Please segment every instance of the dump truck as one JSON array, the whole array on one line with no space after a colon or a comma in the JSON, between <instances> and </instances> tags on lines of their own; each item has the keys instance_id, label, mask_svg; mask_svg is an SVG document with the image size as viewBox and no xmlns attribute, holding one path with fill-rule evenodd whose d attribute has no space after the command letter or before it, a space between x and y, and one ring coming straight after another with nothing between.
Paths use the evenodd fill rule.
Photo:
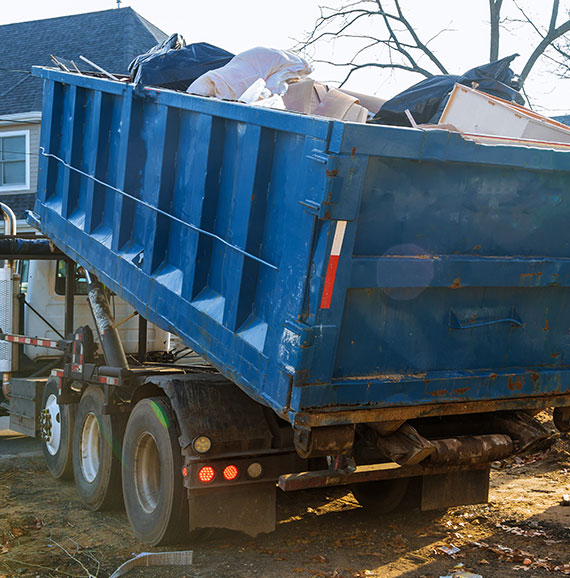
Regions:
<instances>
[{"instance_id":1,"label":"dump truck","mask_svg":"<svg viewBox=\"0 0 570 578\"><path fill-rule=\"evenodd\" d=\"M425 510L487 501L490 463L547 443L553 433L533 416L549 408L560 431L570 428L570 319L565 311L570 279L570 196L570 150L513 143L480 144L451 131L357 124L257 107L46 68L33 69L44 82L39 184L35 210L28 219L46 238L29 241L16 238L0 255L9 261L26 252L45 257L56 250L83 272L95 324L71 329L55 343L30 343L33 337L1 330L7 342L57 348L63 358L47 379L35 418L49 469L57 477L73 476L79 495L89 509L123 506L137 538L154 545L180 540L183 534L210 528L228 528L254 534L274 530L276 492L345 485L364 507L381 514L403 504ZM110 291L132 306L144 320L173 335L197 355L189 363L128 358L109 304ZM12 379L11 396L29 387L29 378ZM66 311L73 310L73 284L69 282ZM138 340L143 351L146 337L143 326Z\"/></svg>"}]
</instances>

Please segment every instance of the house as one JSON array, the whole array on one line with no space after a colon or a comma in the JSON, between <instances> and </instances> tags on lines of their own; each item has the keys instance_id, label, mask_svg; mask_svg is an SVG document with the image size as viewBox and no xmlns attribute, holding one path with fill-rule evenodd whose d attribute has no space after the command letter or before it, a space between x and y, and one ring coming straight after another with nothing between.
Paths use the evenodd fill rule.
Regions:
<instances>
[{"instance_id":1,"label":"house","mask_svg":"<svg viewBox=\"0 0 570 578\"><path fill-rule=\"evenodd\" d=\"M570 126L570 114L566 115L553 117L553 119L557 121L567 125Z\"/></svg>"},{"instance_id":2,"label":"house","mask_svg":"<svg viewBox=\"0 0 570 578\"><path fill-rule=\"evenodd\" d=\"M0 27L0 201L6 203L15 211L18 222L18 230L26 230L25 211L33 209L37 184L38 156L42 101L42 80L30 75L31 66L40 65L54 66L50 55L81 63L78 56L82 55L110 72L125 74L132 59L166 39L167 35L130 8L130 7L5 25Z\"/></svg>"}]
</instances>

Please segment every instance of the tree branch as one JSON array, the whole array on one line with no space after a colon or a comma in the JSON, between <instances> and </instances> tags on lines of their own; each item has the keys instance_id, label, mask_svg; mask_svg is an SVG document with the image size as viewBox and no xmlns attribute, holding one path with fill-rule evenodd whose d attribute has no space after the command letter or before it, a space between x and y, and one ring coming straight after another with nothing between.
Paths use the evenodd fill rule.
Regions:
<instances>
[{"instance_id":1,"label":"tree branch","mask_svg":"<svg viewBox=\"0 0 570 578\"><path fill-rule=\"evenodd\" d=\"M532 53L519 76L521 85L523 85L532 68L538 59L553 42L570 31L570 20L568 20L556 28L550 29ZM554 4L558 4L558 0L554 0Z\"/></svg>"},{"instance_id":2,"label":"tree branch","mask_svg":"<svg viewBox=\"0 0 570 578\"><path fill-rule=\"evenodd\" d=\"M438 68L442 74L448 74L447 70L435 55L419 38L414 29L411 25L409 21L405 18L401 9L399 0L394 0L399 16L399 20L403 23L421 51L425 53L428 57Z\"/></svg>"}]
</instances>

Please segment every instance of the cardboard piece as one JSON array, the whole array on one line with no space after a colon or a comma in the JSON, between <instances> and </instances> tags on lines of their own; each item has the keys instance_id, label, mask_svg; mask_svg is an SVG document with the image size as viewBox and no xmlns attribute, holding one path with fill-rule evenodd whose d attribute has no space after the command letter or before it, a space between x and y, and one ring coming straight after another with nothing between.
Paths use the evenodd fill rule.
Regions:
<instances>
[{"instance_id":1,"label":"cardboard piece","mask_svg":"<svg viewBox=\"0 0 570 578\"><path fill-rule=\"evenodd\" d=\"M375 96L369 95L364 94L344 89L339 89L343 92L358 99L360 105L365 108L373 115L375 115L386 101L387 100Z\"/></svg>"},{"instance_id":2,"label":"cardboard piece","mask_svg":"<svg viewBox=\"0 0 570 578\"><path fill-rule=\"evenodd\" d=\"M309 79L289 84L287 92L282 96L287 110L307 114L311 114L352 122L366 123L370 111L359 103L359 96L349 94L345 91L333 88L329 89L326 85Z\"/></svg>"}]
</instances>

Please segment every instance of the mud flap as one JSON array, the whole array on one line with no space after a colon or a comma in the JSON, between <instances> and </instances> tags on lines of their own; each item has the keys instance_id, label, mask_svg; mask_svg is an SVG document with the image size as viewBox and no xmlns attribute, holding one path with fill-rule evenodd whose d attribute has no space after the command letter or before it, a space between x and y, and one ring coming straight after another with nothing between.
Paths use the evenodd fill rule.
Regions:
<instances>
[{"instance_id":1,"label":"mud flap","mask_svg":"<svg viewBox=\"0 0 570 578\"><path fill-rule=\"evenodd\" d=\"M490 468L468 470L435 475L422 476L421 511L440 509L454 506L484 503L488 501Z\"/></svg>"},{"instance_id":2,"label":"mud flap","mask_svg":"<svg viewBox=\"0 0 570 578\"><path fill-rule=\"evenodd\" d=\"M274 531L275 527L276 507L276 485L274 481L269 483L251 484L226 488L217 488L213 490L190 490L189 495L190 521L190 530L201 528L222 528L240 531L252 536L256 536L261 533L268 533Z\"/></svg>"}]
</instances>

